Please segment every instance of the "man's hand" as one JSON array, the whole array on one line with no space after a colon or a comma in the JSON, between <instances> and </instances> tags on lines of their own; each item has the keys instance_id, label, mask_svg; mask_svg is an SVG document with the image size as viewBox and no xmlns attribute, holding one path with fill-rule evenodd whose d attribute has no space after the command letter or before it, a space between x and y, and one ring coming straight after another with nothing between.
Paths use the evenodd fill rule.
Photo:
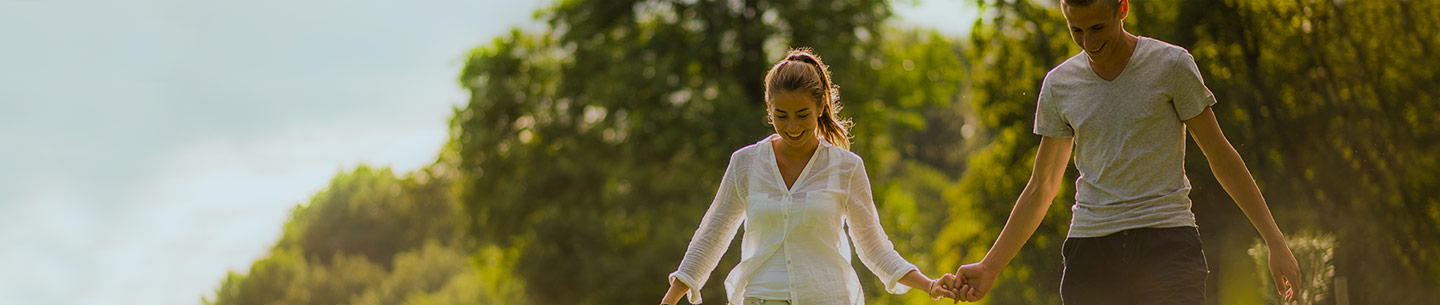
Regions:
<instances>
[{"instance_id":1,"label":"man's hand","mask_svg":"<svg viewBox=\"0 0 1440 305\"><path fill-rule=\"evenodd\" d=\"M957 269L955 277L948 286L953 289L954 294L957 296L956 301L974 302L983 299L993 286L998 274L997 270L991 270L980 263L972 263L964 265Z\"/></svg>"},{"instance_id":2,"label":"man's hand","mask_svg":"<svg viewBox=\"0 0 1440 305\"><path fill-rule=\"evenodd\" d=\"M1298 297L1303 287L1299 272L1298 262L1285 244L1271 245L1268 260L1271 274L1276 285L1276 289L1278 294L1284 297L1284 300L1288 302L1293 301Z\"/></svg>"}]
</instances>

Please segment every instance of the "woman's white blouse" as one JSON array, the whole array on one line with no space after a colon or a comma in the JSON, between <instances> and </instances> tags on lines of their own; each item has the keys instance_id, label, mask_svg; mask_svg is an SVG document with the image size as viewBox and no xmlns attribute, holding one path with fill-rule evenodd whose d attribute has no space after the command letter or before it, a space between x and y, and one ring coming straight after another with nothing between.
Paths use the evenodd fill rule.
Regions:
<instances>
[{"instance_id":1,"label":"woman's white blouse","mask_svg":"<svg viewBox=\"0 0 1440 305\"><path fill-rule=\"evenodd\" d=\"M790 190L785 187L770 142L779 135L772 135L761 141L734 151L716 195L689 244L679 268L668 277L689 285L688 297L694 304L702 301L700 291L728 247L742 221L746 226L741 243L741 262L726 276L725 285L729 304L740 304L752 274L782 247L788 260L792 304L863 304L864 300L858 276L851 266L850 240L854 241L861 261L883 281L888 292L899 294L909 290L897 281L910 271L918 269L899 255L880 224L862 159L854 153L831 145L823 140ZM849 240L843 227L848 225Z\"/></svg>"}]
</instances>

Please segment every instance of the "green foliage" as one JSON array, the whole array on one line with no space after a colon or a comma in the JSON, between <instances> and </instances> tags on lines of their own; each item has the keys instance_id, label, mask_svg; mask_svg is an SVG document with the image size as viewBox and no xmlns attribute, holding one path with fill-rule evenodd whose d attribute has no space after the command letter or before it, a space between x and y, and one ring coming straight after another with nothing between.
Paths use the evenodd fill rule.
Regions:
<instances>
[{"instance_id":1,"label":"green foliage","mask_svg":"<svg viewBox=\"0 0 1440 305\"><path fill-rule=\"evenodd\" d=\"M893 47L878 39L889 7L882 1L790 2L766 1L647 1L641 2L565 1L543 13L552 30L546 33L514 33L472 53L459 82L471 90L471 102L453 119L465 180L464 204L475 220L470 230L480 243L508 246L525 239L516 269L538 303L597 304L653 302L654 291L633 288L635 283L660 282L674 269L713 194L731 152L772 132L764 123L762 78L765 70L790 45L814 47L837 73L846 115L856 117L857 151L867 155L902 156L890 148L898 142L879 135L925 130L926 117L917 114L933 105L947 105L954 97L958 70L948 44L931 34L912 34L906 50L926 58L880 52ZM703 293L718 297L725 270L716 270ZM912 60L920 63L902 73L882 74L868 73ZM909 82L908 90L881 91L870 85ZM732 253L721 266L734 266L736 256ZM578 277L573 274L605 274Z\"/></svg>"},{"instance_id":2,"label":"green foliage","mask_svg":"<svg viewBox=\"0 0 1440 305\"><path fill-rule=\"evenodd\" d=\"M400 253L395 260L394 269L389 276L378 282L378 286L357 297L355 305L364 305L401 304L410 296L439 290L453 279L456 274L474 272L473 267L467 259L468 254L456 249L443 246L432 240L416 251Z\"/></svg>"},{"instance_id":3,"label":"green foliage","mask_svg":"<svg viewBox=\"0 0 1440 305\"><path fill-rule=\"evenodd\" d=\"M351 299L359 293L365 291L386 277L386 271L380 266L368 260L362 255L348 255L337 253L327 264L319 262L312 263L308 272L297 280L288 284L285 297L275 304L303 305L307 304L316 305L349 304Z\"/></svg>"},{"instance_id":4,"label":"green foliage","mask_svg":"<svg viewBox=\"0 0 1440 305\"><path fill-rule=\"evenodd\" d=\"M302 256L294 251L282 249L277 251L272 251L270 256L256 261L251 267L248 273L243 275L230 272L216 292L216 300L212 302L207 300L203 303L217 305L272 304L277 304L286 297L293 283L297 282L306 276L310 269Z\"/></svg>"},{"instance_id":5,"label":"green foliage","mask_svg":"<svg viewBox=\"0 0 1440 305\"><path fill-rule=\"evenodd\" d=\"M447 244L454 244L459 237L457 228L462 218L458 217L453 195L448 194L448 183L424 183L419 179L431 179L422 172L417 178L403 180L396 177L387 169L373 169L362 165L350 173L335 176L329 187L315 196L309 205L297 206L277 247L300 249L306 258L325 262L339 253L359 254L388 268L398 251L420 247L428 238L435 238Z\"/></svg>"},{"instance_id":6,"label":"green foliage","mask_svg":"<svg viewBox=\"0 0 1440 305\"><path fill-rule=\"evenodd\" d=\"M731 152L774 131L764 123L763 74L789 46L813 46L834 72L846 116L855 119L853 150L865 158L882 221L900 253L932 277L981 258L999 232L1029 176L1039 136L1031 134L1037 92L1045 73L1078 50L1054 1L975 0L986 11L967 38L945 37L931 30L890 27L887 1L566 0L536 14L550 26L543 32L513 31L471 51L457 80L472 96L451 118L451 140L431 166L398 178L387 169L360 168L336 176L329 187L296 209L270 255L255 262L246 273L230 272L207 304L649 304L658 299L716 189ZM1440 58L1432 55L1440 40L1440 1L1197 1L1133 1L1127 30L1189 48L1218 101L1215 111L1229 139L1246 160L1283 230L1333 234L1334 240L1291 236L1295 250L1313 280L1347 277L1351 303L1419 304L1436 302L1424 292L1440 283L1440 148L1440 86L1432 86ZM1187 171L1211 269L1211 303L1259 303L1254 286L1269 286L1266 269L1251 267L1245 251L1257 233L1212 177L1202 153L1190 146ZM1067 232L1074 187L1066 182L1034 236L1005 271L985 303L1059 304L1060 248ZM921 294L885 295L878 280L857 262L868 300L875 304L929 304ZM722 279L738 261L738 239L702 291L710 299L723 299ZM1309 296L1334 296L1322 288Z\"/></svg>"},{"instance_id":7,"label":"green foliage","mask_svg":"<svg viewBox=\"0 0 1440 305\"><path fill-rule=\"evenodd\" d=\"M457 113L456 125L469 178L465 203L478 220L471 229L482 241L504 245L509 238L531 239L521 266L541 266L520 273L536 291L564 283L587 287L583 279L547 278L550 268L605 273L616 269L611 264L564 265L578 257L619 257L614 266L643 261L674 261L710 194L728 152L768 132L759 125L758 79L770 61L758 59L812 41L835 71L847 114L856 120L854 150L866 158L885 223L901 252L935 273L978 258L994 239L1027 179L1039 137L1030 133L1037 90L1046 71L1078 51L1055 4L1026 1L976 1L987 12L966 40L952 40L930 32L892 29L878 19L834 29L832 14L809 3L748 2L724 11L711 9L729 4L652 1L627 3L567 1L544 14L553 31L541 34L517 33L475 53L460 81L473 91L471 104ZM1437 124L1420 114L1435 113L1434 87L1411 79L1433 79L1434 65L1412 65L1436 60L1421 56L1437 39L1406 28L1433 27L1434 3L1234 2L1179 1L1132 4L1131 30L1190 48L1221 104L1215 108L1232 141L1250 163L1285 231L1336 225L1366 229L1341 232L1337 270L1375 266L1394 273L1368 273L1371 291L1390 291L1434 281L1436 264L1424 258L1435 250L1437 214L1434 146ZM1027 247L1001 276L992 302L1058 303L1059 250L1066 233L1074 186L1067 184ZM1189 161L1198 215L1212 256L1236 260L1255 231L1210 176L1203 155L1192 149ZM549 293L545 301L590 303L629 300L631 295ZM638 264L645 270L620 276L626 283L664 277L672 265ZM1413 302L1407 293L1357 293L1358 300ZM1380 62L1365 56L1385 48L1404 48L1405 61ZM1374 26L1357 21L1389 12L1399 17ZM1385 231L1389 239L1359 240L1353 234ZM878 302L914 301L873 293L869 297ZM1254 270L1216 270L1219 279ZM1360 260L1375 256L1403 258L1395 263ZM618 214L631 225L605 225ZM1377 200L1387 203L1378 209L1359 203ZM824 23L821 31L795 25ZM756 16L762 22L726 23ZM1401 240L1399 249L1385 245L1384 240ZM870 292L879 286L865 276ZM714 284L705 293L718 295Z\"/></svg>"},{"instance_id":8,"label":"green foliage","mask_svg":"<svg viewBox=\"0 0 1440 305\"><path fill-rule=\"evenodd\" d=\"M326 189L315 195L308 204L296 206L281 238L268 256L255 262L246 275L232 272L223 280L214 300L201 300L206 304L222 305L277 304L313 305L328 304L398 304L412 300L435 300L446 301L487 300L484 287L491 284L472 279L476 270L470 259L471 250L459 244L464 218L459 212L458 193L454 186L453 150L445 149L435 164L412 173L403 179L393 175L389 169L375 169L363 165L351 172L338 174ZM514 264L500 264L486 268L507 270ZM505 280L499 276L484 280Z\"/></svg>"}]
</instances>

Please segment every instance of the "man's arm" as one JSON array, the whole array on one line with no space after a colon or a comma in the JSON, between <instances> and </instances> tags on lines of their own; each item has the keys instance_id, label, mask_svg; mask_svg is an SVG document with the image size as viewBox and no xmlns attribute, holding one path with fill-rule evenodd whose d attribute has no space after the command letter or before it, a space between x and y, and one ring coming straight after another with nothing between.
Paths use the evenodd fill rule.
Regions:
<instances>
[{"instance_id":1,"label":"man's arm","mask_svg":"<svg viewBox=\"0 0 1440 305\"><path fill-rule=\"evenodd\" d=\"M1018 199L997 240L981 262L997 272L1009 263L1037 229L1049 206L1058 192L1073 148L1073 138L1061 138L1043 137L1038 149L1031 177Z\"/></svg>"},{"instance_id":2,"label":"man's arm","mask_svg":"<svg viewBox=\"0 0 1440 305\"><path fill-rule=\"evenodd\" d=\"M961 300L968 301L976 301L983 297L990 290L997 275L1017 254L1020 249L1034 233L1059 189L1073 149L1073 138L1043 137L1039 146L1030 179L1020 196L997 240L981 262L963 266L956 272L956 279L952 287L968 286L969 291L962 291Z\"/></svg>"},{"instance_id":3,"label":"man's arm","mask_svg":"<svg viewBox=\"0 0 1440 305\"><path fill-rule=\"evenodd\" d=\"M1197 116L1184 122L1192 137L1206 157L1217 180L1258 231L1270 249L1270 265L1273 279L1275 280L1277 292L1290 300L1300 287L1286 287L1292 284L1296 286L1300 285L1298 265L1274 219L1258 187L1241 157L1224 136L1211 109L1208 107Z\"/></svg>"}]
</instances>

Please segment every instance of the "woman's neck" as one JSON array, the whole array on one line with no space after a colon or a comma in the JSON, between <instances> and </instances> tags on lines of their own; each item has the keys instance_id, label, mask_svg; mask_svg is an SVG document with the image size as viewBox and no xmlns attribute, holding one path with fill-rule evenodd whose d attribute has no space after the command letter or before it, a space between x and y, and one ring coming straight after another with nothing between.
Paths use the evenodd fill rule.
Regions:
<instances>
[{"instance_id":1,"label":"woman's neck","mask_svg":"<svg viewBox=\"0 0 1440 305\"><path fill-rule=\"evenodd\" d=\"M805 147L795 147L785 144L783 139L776 138L772 143L772 148L774 148L776 152L787 160L807 160L818 150L819 144L818 140L812 144Z\"/></svg>"}]
</instances>

